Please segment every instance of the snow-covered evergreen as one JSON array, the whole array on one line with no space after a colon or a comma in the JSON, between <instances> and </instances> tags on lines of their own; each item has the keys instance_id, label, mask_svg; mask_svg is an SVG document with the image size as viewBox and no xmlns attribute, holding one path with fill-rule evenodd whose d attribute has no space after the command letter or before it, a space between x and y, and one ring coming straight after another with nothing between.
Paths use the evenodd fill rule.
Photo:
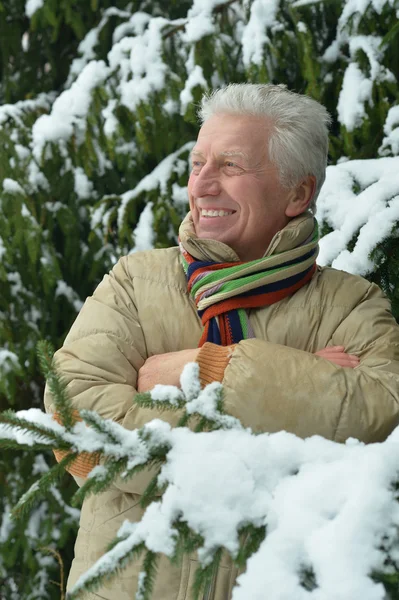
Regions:
<instances>
[{"instance_id":1,"label":"snow-covered evergreen","mask_svg":"<svg viewBox=\"0 0 399 600\"><path fill-rule=\"evenodd\" d=\"M173 427L158 418L137 430L130 431L89 411L81 411L82 420L66 428L37 409L21 411L5 425L0 425L0 440L31 446L47 445L53 447L55 435L73 452L101 452L104 463L93 469L85 486L76 494L98 493L118 476L126 480L145 465L159 465L159 476L144 498L148 507L138 523L124 522L112 546L78 581L70 592L70 599L80 598L83 590L95 590L103 579L118 576L121 567L142 553L147 554L135 599L140 600L151 598L150 576L159 552L173 559L180 550L197 550L201 568L197 573L197 590L206 584L222 550L229 552L239 566L246 566L233 591L232 600L292 599L343 600L378 600L386 598L383 582L397 584L399 577L399 427L384 443L365 445L352 438L340 445L317 436L302 440L287 432L255 435L223 411L221 384L215 382L200 390L198 364L186 365L181 378L181 388L157 385L152 392L136 396L135 401L142 405L182 410L182 419L195 417L201 431L192 431L186 427ZM17 510L21 510L53 483L42 479L20 501ZM71 410L64 401L65 416Z\"/></svg>"},{"instance_id":2,"label":"snow-covered evergreen","mask_svg":"<svg viewBox=\"0 0 399 600\"><path fill-rule=\"evenodd\" d=\"M189 0L167 3L143 0L113 2L93 0L76 10L74 0L56 3L52 0L2 0L0 8L0 382L0 408L26 409L40 406L43 383L36 355L36 341L47 337L58 348L84 299L122 254L176 243L177 227L186 210L187 157L197 135L195 106L204 91L229 83L246 81L284 83L291 89L308 94L326 105L333 117L328 175L319 200L317 213L323 235L319 262L364 275L381 285L392 300L394 312L399 317L399 183L396 175L399 164L399 107L398 0ZM25 526L10 526L8 508L39 474L35 469L35 455L6 452L1 469L16 483L11 487L0 479L0 585L20 575L18 564L28 564L53 578L58 567L51 555L36 561L38 543L32 536L15 546L14 539L23 540ZM52 518L46 508L36 513L37 531L50 531L51 518L67 523L64 499L52 497ZM34 576L8 585L4 594L35 594ZM69 524L58 541L50 536L42 544L63 550ZM49 598L57 598L57 588L45 587Z\"/></svg>"}]
</instances>

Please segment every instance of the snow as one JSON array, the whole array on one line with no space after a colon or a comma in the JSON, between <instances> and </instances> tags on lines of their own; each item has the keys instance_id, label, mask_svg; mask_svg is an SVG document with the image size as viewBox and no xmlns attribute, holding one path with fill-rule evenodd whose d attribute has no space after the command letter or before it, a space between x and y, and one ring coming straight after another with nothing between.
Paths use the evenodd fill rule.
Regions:
<instances>
[{"instance_id":1,"label":"snow","mask_svg":"<svg viewBox=\"0 0 399 600\"><path fill-rule=\"evenodd\" d=\"M173 406L178 406L183 399L184 398L182 392L177 387L173 386L157 384L153 388L150 393L151 399L155 402L169 402Z\"/></svg>"},{"instance_id":2,"label":"snow","mask_svg":"<svg viewBox=\"0 0 399 600\"><path fill-rule=\"evenodd\" d=\"M44 4L44 0L27 0L26 4L25 5L25 13L28 18L32 17L36 11L42 8Z\"/></svg>"},{"instance_id":3,"label":"snow","mask_svg":"<svg viewBox=\"0 0 399 600\"><path fill-rule=\"evenodd\" d=\"M79 200L90 198L95 198L96 194L94 191L94 187L92 182L88 178L82 167L76 167L74 170L74 190Z\"/></svg>"},{"instance_id":4,"label":"snow","mask_svg":"<svg viewBox=\"0 0 399 600\"><path fill-rule=\"evenodd\" d=\"M135 109L140 102L146 102L150 93L161 90L164 86L168 67L162 60L162 31L168 21L160 17L151 19L147 29L141 36L124 38L113 46L108 56L111 70L119 70L118 89L122 103L131 110Z\"/></svg>"},{"instance_id":5,"label":"snow","mask_svg":"<svg viewBox=\"0 0 399 600\"><path fill-rule=\"evenodd\" d=\"M17 102L14 104L5 104L0 107L0 130L9 119L12 119L16 125L23 126L22 118L26 112L34 111L40 109L48 110L56 94L52 93L47 94L41 93L33 100L25 100Z\"/></svg>"},{"instance_id":6,"label":"snow","mask_svg":"<svg viewBox=\"0 0 399 600\"><path fill-rule=\"evenodd\" d=\"M279 0L270 0L266 2L263 0L254 0L251 4L251 11L249 20L244 28L241 41L243 48L243 61L246 68L249 68L251 64L261 65L264 60L264 46L269 39L266 32L268 28L273 27L277 22L277 14L279 7Z\"/></svg>"},{"instance_id":7,"label":"snow","mask_svg":"<svg viewBox=\"0 0 399 600\"><path fill-rule=\"evenodd\" d=\"M25 193L23 189L20 184L16 181L10 178L5 178L3 181L3 192L10 194L18 194L25 195Z\"/></svg>"},{"instance_id":8,"label":"snow","mask_svg":"<svg viewBox=\"0 0 399 600\"><path fill-rule=\"evenodd\" d=\"M92 90L104 83L109 74L109 69L103 61L91 61L83 70L71 87L60 94L55 101L50 114L39 117L33 125L32 134L33 156L39 161L45 145L49 142L67 141L74 133L78 136L78 141L82 142L87 122L86 120L92 99Z\"/></svg>"},{"instance_id":9,"label":"snow","mask_svg":"<svg viewBox=\"0 0 399 600\"><path fill-rule=\"evenodd\" d=\"M55 297L64 296L70 303L74 307L77 312L82 308L83 302L79 298L76 293L71 287L67 285L65 281L59 280L58 279L56 289L54 295Z\"/></svg>"},{"instance_id":10,"label":"snow","mask_svg":"<svg viewBox=\"0 0 399 600\"><path fill-rule=\"evenodd\" d=\"M172 183L172 199L174 203L176 206L186 208L188 203L188 195L187 186L180 186L176 183Z\"/></svg>"},{"instance_id":11,"label":"snow","mask_svg":"<svg viewBox=\"0 0 399 600\"><path fill-rule=\"evenodd\" d=\"M303 21L299 21L297 24L297 28L300 33L307 33L308 29L306 25Z\"/></svg>"},{"instance_id":12,"label":"snow","mask_svg":"<svg viewBox=\"0 0 399 600\"><path fill-rule=\"evenodd\" d=\"M67 80L66 87L70 87L72 83L90 61L95 59L95 49L99 41L99 36L101 31L108 22L110 17L116 16L122 18L130 18L130 13L120 10L115 7L110 7L103 12L103 15L98 25L90 30L78 46L78 52L79 56L73 60Z\"/></svg>"},{"instance_id":13,"label":"snow","mask_svg":"<svg viewBox=\"0 0 399 600\"><path fill-rule=\"evenodd\" d=\"M371 100L372 85L372 81L365 77L357 63L350 63L345 71L342 88L339 97L337 109L339 121L344 125L348 131L353 131L355 127L359 126L366 113L365 108L365 102Z\"/></svg>"},{"instance_id":14,"label":"snow","mask_svg":"<svg viewBox=\"0 0 399 600\"><path fill-rule=\"evenodd\" d=\"M199 85L204 91L208 89L208 86L203 74L203 69L199 65L195 65L194 69L190 72L187 79L185 83L184 89L180 93L181 110L180 108L181 115L185 113L189 104L193 103L194 97L193 99L192 89Z\"/></svg>"},{"instance_id":15,"label":"snow","mask_svg":"<svg viewBox=\"0 0 399 600\"><path fill-rule=\"evenodd\" d=\"M4 243L3 239L0 236L0 262L1 262L7 251L5 246Z\"/></svg>"},{"instance_id":16,"label":"snow","mask_svg":"<svg viewBox=\"0 0 399 600\"><path fill-rule=\"evenodd\" d=\"M140 181L134 189L129 191L122 195L121 199L121 203L118 209L118 228L122 227L127 205L141 193L155 190L159 187L161 194L166 195L167 191L167 182L176 166L179 168L179 156L184 153L190 151L194 145L194 142L188 142L175 152L172 153L158 164L154 170ZM147 213L146 218L150 216Z\"/></svg>"},{"instance_id":17,"label":"snow","mask_svg":"<svg viewBox=\"0 0 399 600\"><path fill-rule=\"evenodd\" d=\"M388 112L384 126L384 132L385 136L382 143L379 153L382 156L388 154L399 155L399 104L390 108Z\"/></svg>"},{"instance_id":18,"label":"snow","mask_svg":"<svg viewBox=\"0 0 399 600\"><path fill-rule=\"evenodd\" d=\"M67 432L49 416L36 409L18 412L19 416L56 431L81 451L103 450L104 454L118 458L127 457L130 469L150 459L151 453L161 447L169 448L158 479L158 485L167 487L158 502L150 504L139 522L125 522L118 533L119 543L76 582L75 591L95 574L109 571L130 549L144 541L148 549L172 557L176 547L176 520L185 521L192 531L201 535L205 540L197 555L203 565L209 564L216 550L222 546L234 557L238 553L240 530L251 523L256 528L266 527L267 534L257 551L248 560L246 572L239 575L231 600L263 600L266 596L272 600L305 600L311 596L316 600L348 600L354 598L365 600L383 600L386 594L382 586L371 578L371 572L387 570L386 559L397 561L399 511L394 484L399 478L399 428L383 443L365 445L352 438L342 445L314 436L303 440L286 432L255 434L240 425L222 422L223 415L213 408L212 417L219 419L222 429L204 433L195 433L186 428L172 428L168 423L155 419L143 427L145 443L139 431L128 431L113 421L103 421L103 432L109 430L113 443L102 433L78 422L71 432ZM220 390L212 384L199 393L198 364L188 364L183 372L180 391L164 390L164 397L183 397L188 407L204 392L213 398L214 408ZM311 591L306 590L300 581L303 570L313 571L317 587ZM37 535L41 517L37 514L29 526L31 535ZM22 443L28 440L17 431L11 434ZM82 410L83 419L90 415L100 423L99 416ZM0 426L0 437L10 437L10 433ZM200 414L207 415L208 408L203 402ZM105 467L92 472L101 478Z\"/></svg>"},{"instance_id":19,"label":"snow","mask_svg":"<svg viewBox=\"0 0 399 600\"><path fill-rule=\"evenodd\" d=\"M18 357L14 352L12 352L5 348L0 348L0 370L3 376L8 373L20 369L20 365Z\"/></svg>"},{"instance_id":20,"label":"snow","mask_svg":"<svg viewBox=\"0 0 399 600\"><path fill-rule=\"evenodd\" d=\"M399 157L348 161L327 168L326 179L317 202L317 211L316 216L321 226L325 221L335 230L320 239L320 251L317 264L328 265L356 274L365 275L373 270L374 265L368 256L376 245L390 235L392 228L399 218L399 181L397 175L399 167ZM348 251L347 246L357 232L359 232L356 244L353 251ZM354 183L360 186L360 192L356 194L353 190Z\"/></svg>"},{"instance_id":21,"label":"snow","mask_svg":"<svg viewBox=\"0 0 399 600\"><path fill-rule=\"evenodd\" d=\"M153 205L153 202L148 202L140 215L138 223L133 233L134 246L133 252L149 250L153 248L154 237L153 225L154 221L154 217L152 209Z\"/></svg>"},{"instance_id":22,"label":"snow","mask_svg":"<svg viewBox=\"0 0 399 600\"><path fill-rule=\"evenodd\" d=\"M47 179L44 174L39 168L38 164L33 160L31 160L27 167L28 180L31 192L38 192L39 190L43 190L48 192L50 189L50 185Z\"/></svg>"},{"instance_id":23,"label":"snow","mask_svg":"<svg viewBox=\"0 0 399 600\"><path fill-rule=\"evenodd\" d=\"M238 424L207 433L195 433L186 428L173 428L157 418L143 427L145 444L137 431L128 431L112 421L105 422L115 441L112 445L98 432L80 423L76 424L73 432L63 433L80 451L101 448L112 455L129 457L131 466L149 459L151 450L167 446L166 460L158 477L158 486L167 486L159 501L149 505L140 522L125 522L118 533L119 543L78 580L75 591L96 574L109 571L132 548L144 541L148 549L172 557L176 547L176 531L174 525L177 519L186 522L192 531L203 536L204 542L197 556L204 565L209 564L217 548L224 547L234 557L238 553L240 532L244 526L267 527L267 534L257 551L249 559L246 572L239 576L232 600L263 600L266 596L272 600L306 600L310 595L317 600L348 600L354 598L365 600L381 600L386 597L382 585L372 580L370 573L383 570L386 558L397 560L399 509L393 484L399 477L399 427L384 443L365 445L351 438L346 444L338 444L316 436L303 440L286 432L255 435ZM188 365L184 371L181 394L190 405L198 391L197 366ZM61 426L31 410L18 414L61 431ZM301 574L305 569L314 571L317 587L310 592L301 584ZM209 385L207 393L216 399L219 391ZM169 389L172 398L178 392Z\"/></svg>"},{"instance_id":24,"label":"snow","mask_svg":"<svg viewBox=\"0 0 399 600\"><path fill-rule=\"evenodd\" d=\"M320 240L320 251L317 262L321 265L330 265L338 269L361 275L369 273L374 267L369 255L376 245L390 235L392 229L399 216L399 181L397 175L399 167L399 159L394 158L346 161L334 166L327 167L327 176L318 198L316 216L321 226L325 220L334 230ZM352 253L347 249L347 245L359 230L358 238ZM352 188L356 183L362 189L356 195Z\"/></svg>"},{"instance_id":25,"label":"snow","mask_svg":"<svg viewBox=\"0 0 399 600\"><path fill-rule=\"evenodd\" d=\"M112 98L109 102L106 108L102 110L102 115L104 118L104 123L103 128L104 132L107 137L111 137L117 132L119 125L118 121L114 114L114 111L117 105L117 100Z\"/></svg>"},{"instance_id":26,"label":"snow","mask_svg":"<svg viewBox=\"0 0 399 600\"><path fill-rule=\"evenodd\" d=\"M312 4L317 4L323 2L323 0L297 0L291 5L295 8L304 6Z\"/></svg>"},{"instance_id":27,"label":"snow","mask_svg":"<svg viewBox=\"0 0 399 600\"><path fill-rule=\"evenodd\" d=\"M395 78L393 74L383 66L381 62L383 53L381 49L382 38L378 36L352 35L349 41L349 46L351 59L354 60L358 51L362 50L369 60L370 76L366 77L357 62L351 62L345 71L342 88L340 94L338 104L338 118L348 131L353 131L355 127L360 126L362 121L365 116L365 102L372 103L372 90L374 82L385 81L395 83ZM331 60L332 56L327 52L326 56ZM347 36L343 36L343 40Z\"/></svg>"},{"instance_id":28,"label":"snow","mask_svg":"<svg viewBox=\"0 0 399 600\"><path fill-rule=\"evenodd\" d=\"M225 3L221 0L194 0L192 5L187 14L187 21L184 34L181 38L187 43L194 43L206 36L214 33L215 29L213 13L214 8Z\"/></svg>"}]
</instances>

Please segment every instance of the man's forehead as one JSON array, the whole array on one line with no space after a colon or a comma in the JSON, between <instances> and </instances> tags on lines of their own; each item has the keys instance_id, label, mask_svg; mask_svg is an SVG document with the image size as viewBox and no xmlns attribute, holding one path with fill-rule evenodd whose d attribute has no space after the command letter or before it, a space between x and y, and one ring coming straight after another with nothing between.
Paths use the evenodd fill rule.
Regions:
<instances>
[{"instance_id":1,"label":"man's forehead","mask_svg":"<svg viewBox=\"0 0 399 600\"><path fill-rule=\"evenodd\" d=\"M250 117L246 118L229 115L221 116L216 115L204 123L199 132L197 140L193 149L192 154L211 154L214 156L240 156L252 160L261 153L264 153L266 146L268 134L268 123L263 119Z\"/></svg>"}]
</instances>

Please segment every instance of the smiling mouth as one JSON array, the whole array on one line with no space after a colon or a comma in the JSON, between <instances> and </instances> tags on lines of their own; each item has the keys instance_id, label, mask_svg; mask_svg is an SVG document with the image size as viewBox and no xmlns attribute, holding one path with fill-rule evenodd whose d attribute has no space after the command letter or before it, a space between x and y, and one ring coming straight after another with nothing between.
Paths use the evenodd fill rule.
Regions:
<instances>
[{"instance_id":1,"label":"smiling mouth","mask_svg":"<svg viewBox=\"0 0 399 600\"><path fill-rule=\"evenodd\" d=\"M203 217L213 218L216 217L223 217L230 216L236 212L237 211L215 210L200 209L200 216Z\"/></svg>"}]
</instances>

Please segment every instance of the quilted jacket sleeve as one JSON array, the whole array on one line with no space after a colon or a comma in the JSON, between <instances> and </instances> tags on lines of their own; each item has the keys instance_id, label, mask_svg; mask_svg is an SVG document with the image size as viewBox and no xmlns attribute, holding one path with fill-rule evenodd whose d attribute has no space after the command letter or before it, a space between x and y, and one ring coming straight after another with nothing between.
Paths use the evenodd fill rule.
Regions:
<instances>
[{"instance_id":1,"label":"quilted jacket sleeve","mask_svg":"<svg viewBox=\"0 0 399 600\"><path fill-rule=\"evenodd\" d=\"M399 328L390 311L389 303L377 286L370 284L363 299L340 324L331 337L328 345L343 345L347 352L358 354L361 364L354 369L340 367L323 358L304 351L256 339L244 340L238 344L224 372L225 406L227 412L239 418L243 424L258 432L285 430L302 437L318 435L341 443L351 436L366 442L376 442L384 440L399 423Z\"/></svg>"},{"instance_id":2,"label":"quilted jacket sleeve","mask_svg":"<svg viewBox=\"0 0 399 600\"><path fill-rule=\"evenodd\" d=\"M75 410L87 409L95 411L104 418L116 421L128 429L134 429L159 416L154 410L139 408L133 401L136 390L138 372L147 357L146 344L137 314L132 280L125 270L124 263L125 259L121 259L109 275L105 276L93 295L87 299L68 335L62 348L55 353L55 362L58 371L67 385L66 390ZM80 485L94 465L98 463L98 458L93 455L81 455L69 470ZM136 476L134 492L141 493L148 483L151 473ZM46 387L44 400L47 413L56 413L50 391ZM161 417L175 426L180 415L174 412L164 412ZM62 453L55 452L57 459L62 458ZM120 486L124 488L124 482L120 481Z\"/></svg>"}]
</instances>

